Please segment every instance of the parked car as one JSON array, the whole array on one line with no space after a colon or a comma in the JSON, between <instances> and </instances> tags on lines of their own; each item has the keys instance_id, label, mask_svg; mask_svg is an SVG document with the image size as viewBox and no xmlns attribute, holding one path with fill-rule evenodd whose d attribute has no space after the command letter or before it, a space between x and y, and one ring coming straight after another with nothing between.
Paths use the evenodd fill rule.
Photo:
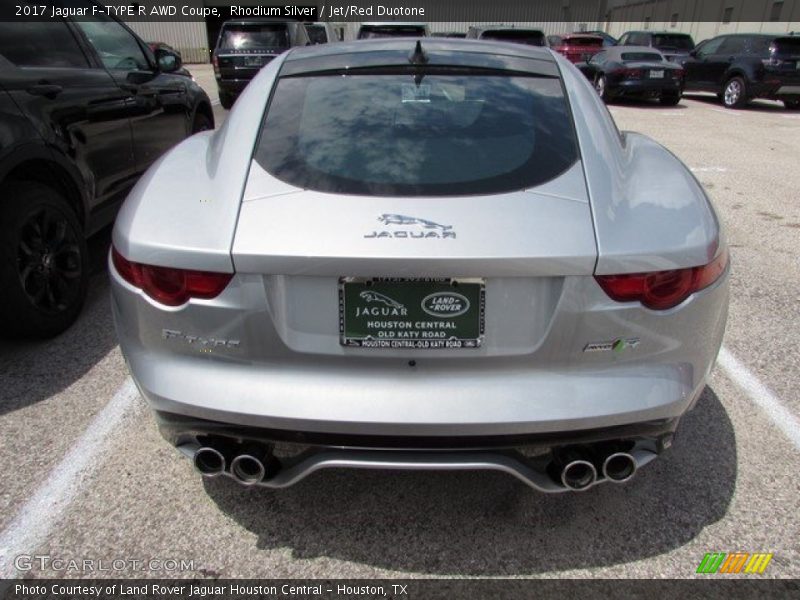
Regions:
<instances>
[{"instance_id":1,"label":"parked car","mask_svg":"<svg viewBox=\"0 0 800 600\"><path fill-rule=\"evenodd\" d=\"M584 62L588 60L603 49L603 38L599 36L588 34L562 34L548 36L548 45L555 51L563 55L573 63Z\"/></svg>"},{"instance_id":2,"label":"parked car","mask_svg":"<svg viewBox=\"0 0 800 600\"><path fill-rule=\"evenodd\" d=\"M313 23L305 23L305 29L311 44L319 44L330 43L340 41L332 24L327 22L315 22Z\"/></svg>"},{"instance_id":3,"label":"parked car","mask_svg":"<svg viewBox=\"0 0 800 600\"><path fill-rule=\"evenodd\" d=\"M426 37L430 35L428 25L424 23L404 22L364 22L359 28L357 35L357 40L366 39L396 37Z\"/></svg>"},{"instance_id":4,"label":"parked car","mask_svg":"<svg viewBox=\"0 0 800 600\"><path fill-rule=\"evenodd\" d=\"M170 45L163 42L146 42L148 47L154 54L160 50L164 50L177 56L182 62L182 57L181 53ZM193 77L189 71L184 67L182 66L174 71L174 74L181 75L192 78Z\"/></svg>"},{"instance_id":5,"label":"parked car","mask_svg":"<svg viewBox=\"0 0 800 600\"><path fill-rule=\"evenodd\" d=\"M507 26L475 27L471 26L466 35L466 39L474 39L500 41L506 42L523 44L533 46L547 46L547 40L544 32L538 29L519 28Z\"/></svg>"},{"instance_id":6,"label":"parked car","mask_svg":"<svg viewBox=\"0 0 800 600\"><path fill-rule=\"evenodd\" d=\"M592 31L576 32L575 33L598 35L603 38L603 46L605 47L617 45L618 41L617 39L604 31L598 30L590 30Z\"/></svg>"},{"instance_id":7,"label":"parked car","mask_svg":"<svg viewBox=\"0 0 800 600\"><path fill-rule=\"evenodd\" d=\"M593 84L599 96L606 102L622 97L647 98L658 98L663 105L675 105L679 103L683 87L683 68L669 61L658 51L648 47L642 47L618 45L604 50L596 54L588 61L576 65Z\"/></svg>"},{"instance_id":8,"label":"parked car","mask_svg":"<svg viewBox=\"0 0 800 600\"><path fill-rule=\"evenodd\" d=\"M632 31L624 34L618 39L618 45L629 46L645 46L657 49L670 61L679 63L683 61L695 47L692 37L688 34L672 32Z\"/></svg>"},{"instance_id":9,"label":"parked car","mask_svg":"<svg viewBox=\"0 0 800 600\"><path fill-rule=\"evenodd\" d=\"M292 47L309 45L311 42L302 23L294 21L283 21L272 19L228 20L222 25L212 57L212 62L218 89L220 105L226 109L230 109L237 97L263 66L267 64L277 56Z\"/></svg>"},{"instance_id":10,"label":"parked car","mask_svg":"<svg viewBox=\"0 0 800 600\"><path fill-rule=\"evenodd\" d=\"M464 40L384 39L294 49L271 62L245 90L220 131L192 137L173 149L127 199L114 228L112 258L112 310L122 350L137 386L155 413L162 435L192 461L203 477L228 476L243 484L281 488L323 468L490 469L506 472L545 492L584 490L599 482L622 482L671 445L679 421L702 394L724 333L728 300L728 253L718 216L694 175L670 152L642 134L620 132L588 81L564 57L541 48ZM173 227L174 215L191 215L190 226ZM198 210L198 197L214 200ZM358 76L337 76L357 68Z\"/></svg>"},{"instance_id":11,"label":"parked car","mask_svg":"<svg viewBox=\"0 0 800 600\"><path fill-rule=\"evenodd\" d=\"M144 42L121 22L100 15L92 21L51 20L36 22L0 22L0 335L46 337L60 333L77 318L87 292L88 270L86 238L112 222L119 206L138 177L170 147L195 132L214 128L210 99L191 79L174 74L182 66L178 55L159 48L153 54Z\"/></svg>"},{"instance_id":12,"label":"parked car","mask_svg":"<svg viewBox=\"0 0 800 600\"><path fill-rule=\"evenodd\" d=\"M770 34L732 34L715 37L700 44L682 64L685 70L685 90L690 91L714 92L727 108L743 108L751 99L760 98L781 100L787 109L796 110L800 107L800 36L785 36Z\"/></svg>"}]
</instances>

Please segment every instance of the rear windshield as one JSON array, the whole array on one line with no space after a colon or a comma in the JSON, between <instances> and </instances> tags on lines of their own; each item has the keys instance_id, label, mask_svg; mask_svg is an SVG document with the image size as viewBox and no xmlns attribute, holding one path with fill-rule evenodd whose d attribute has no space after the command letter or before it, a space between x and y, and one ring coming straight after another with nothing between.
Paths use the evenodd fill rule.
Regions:
<instances>
[{"instance_id":1,"label":"rear windshield","mask_svg":"<svg viewBox=\"0 0 800 600\"><path fill-rule=\"evenodd\" d=\"M244 50L260 48L285 48L289 46L289 37L286 25L279 23L275 24L229 24L224 26L220 36L218 48L228 50Z\"/></svg>"},{"instance_id":2,"label":"rear windshield","mask_svg":"<svg viewBox=\"0 0 800 600\"><path fill-rule=\"evenodd\" d=\"M624 62L637 62L641 61L646 62L661 62L665 59L660 54L644 52L627 52L621 54L621 57Z\"/></svg>"},{"instance_id":3,"label":"rear windshield","mask_svg":"<svg viewBox=\"0 0 800 600\"><path fill-rule=\"evenodd\" d=\"M294 186L326 192L385 196L408 195L458 195L494 193L528 188L550 180L571 166L579 156L560 78L470 74L443 74L439 72L415 77L410 74L356 74L352 75L288 77L279 80L262 128L255 159L266 171Z\"/></svg>"},{"instance_id":4,"label":"rear windshield","mask_svg":"<svg viewBox=\"0 0 800 600\"><path fill-rule=\"evenodd\" d=\"M362 26L359 31L358 35L358 39L366 39L392 37L425 37L425 27L413 26Z\"/></svg>"},{"instance_id":5,"label":"rear windshield","mask_svg":"<svg viewBox=\"0 0 800 600\"><path fill-rule=\"evenodd\" d=\"M579 46L583 46L602 47L603 43L603 38L585 37L570 37L564 39L563 43L566 45Z\"/></svg>"},{"instance_id":6,"label":"rear windshield","mask_svg":"<svg viewBox=\"0 0 800 600\"><path fill-rule=\"evenodd\" d=\"M518 43L535 46L545 46L545 36L541 31L521 30L490 30L482 33L480 37L485 40L508 41L506 42Z\"/></svg>"},{"instance_id":7,"label":"rear windshield","mask_svg":"<svg viewBox=\"0 0 800 600\"><path fill-rule=\"evenodd\" d=\"M312 44L322 44L328 42L327 33L325 27L321 25L306 25L306 29L309 39Z\"/></svg>"},{"instance_id":8,"label":"rear windshield","mask_svg":"<svg viewBox=\"0 0 800 600\"><path fill-rule=\"evenodd\" d=\"M782 37L774 40L772 44L774 46L776 54L794 56L800 56L800 37Z\"/></svg>"},{"instance_id":9,"label":"rear windshield","mask_svg":"<svg viewBox=\"0 0 800 600\"><path fill-rule=\"evenodd\" d=\"M654 34L652 46L659 48L665 48L689 51L695 47L691 36L674 34Z\"/></svg>"}]
</instances>

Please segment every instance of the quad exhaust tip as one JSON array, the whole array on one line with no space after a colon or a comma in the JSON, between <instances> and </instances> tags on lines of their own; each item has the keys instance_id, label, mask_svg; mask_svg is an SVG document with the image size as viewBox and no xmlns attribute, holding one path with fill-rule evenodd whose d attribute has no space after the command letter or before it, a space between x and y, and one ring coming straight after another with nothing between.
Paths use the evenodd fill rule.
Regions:
<instances>
[{"instance_id":1,"label":"quad exhaust tip","mask_svg":"<svg viewBox=\"0 0 800 600\"><path fill-rule=\"evenodd\" d=\"M574 491L582 491L587 489L593 485L597 479L597 470L591 462L584 460L573 460L564 467L561 474L561 480L564 486Z\"/></svg>"},{"instance_id":2,"label":"quad exhaust tip","mask_svg":"<svg viewBox=\"0 0 800 600\"><path fill-rule=\"evenodd\" d=\"M264 478L266 474L266 469L264 463L258 458L249 454L242 454L235 457L231 464L231 473L236 480L241 484L250 486L260 483Z\"/></svg>"},{"instance_id":3,"label":"quad exhaust tip","mask_svg":"<svg viewBox=\"0 0 800 600\"><path fill-rule=\"evenodd\" d=\"M603 464L603 474L609 481L617 483L622 483L627 481L632 478L637 469L636 459L630 454L625 452L619 452L610 455L606 458Z\"/></svg>"},{"instance_id":4,"label":"quad exhaust tip","mask_svg":"<svg viewBox=\"0 0 800 600\"><path fill-rule=\"evenodd\" d=\"M216 449L209 447L201 447L195 453L193 457L194 468L204 477L208 478L215 477L221 474L225 471L226 462L224 456Z\"/></svg>"}]
</instances>

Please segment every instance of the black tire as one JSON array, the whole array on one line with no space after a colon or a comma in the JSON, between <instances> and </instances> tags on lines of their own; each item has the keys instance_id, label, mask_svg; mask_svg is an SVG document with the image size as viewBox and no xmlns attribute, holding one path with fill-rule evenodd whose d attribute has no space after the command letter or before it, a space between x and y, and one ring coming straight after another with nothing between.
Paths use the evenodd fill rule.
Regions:
<instances>
[{"instance_id":1,"label":"black tire","mask_svg":"<svg viewBox=\"0 0 800 600\"><path fill-rule=\"evenodd\" d=\"M793 99L791 100L784 100L782 101L784 105L787 110L800 110L800 99Z\"/></svg>"},{"instance_id":2,"label":"black tire","mask_svg":"<svg viewBox=\"0 0 800 600\"><path fill-rule=\"evenodd\" d=\"M748 103L749 99L747 95L747 87L745 81L742 77L736 76L727 81L723 90L723 104L726 108L737 109L742 108Z\"/></svg>"},{"instance_id":3,"label":"black tire","mask_svg":"<svg viewBox=\"0 0 800 600\"><path fill-rule=\"evenodd\" d=\"M23 337L44 338L52 337L64 331L77 319L85 300L88 286L89 266L87 247L82 228L75 214L63 197L56 191L40 183L27 181L10 183L0 186L0 336L15 338Z\"/></svg>"},{"instance_id":4,"label":"black tire","mask_svg":"<svg viewBox=\"0 0 800 600\"><path fill-rule=\"evenodd\" d=\"M661 94L659 99L660 103L665 106L675 106L680 102L681 98L681 92L665 92Z\"/></svg>"},{"instance_id":5,"label":"black tire","mask_svg":"<svg viewBox=\"0 0 800 600\"><path fill-rule=\"evenodd\" d=\"M219 94L220 105L225 109L228 110L233 106L235 100L234 96L228 93L220 91Z\"/></svg>"},{"instance_id":6,"label":"black tire","mask_svg":"<svg viewBox=\"0 0 800 600\"><path fill-rule=\"evenodd\" d=\"M607 88L607 78L603 75L601 75L596 78L594 86L599 96L604 102L608 102L612 99Z\"/></svg>"},{"instance_id":7,"label":"black tire","mask_svg":"<svg viewBox=\"0 0 800 600\"><path fill-rule=\"evenodd\" d=\"M202 131L213 130L214 127L212 119L210 119L208 115L198 110L195 115L192 127L192 134L194 134Z\"/></svg>"}]
</instances>

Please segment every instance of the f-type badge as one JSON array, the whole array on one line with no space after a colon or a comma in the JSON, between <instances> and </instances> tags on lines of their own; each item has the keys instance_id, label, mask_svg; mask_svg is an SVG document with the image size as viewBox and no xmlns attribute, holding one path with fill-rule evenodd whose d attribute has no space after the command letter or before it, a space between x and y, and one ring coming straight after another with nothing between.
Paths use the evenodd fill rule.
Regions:
<instances>
[{"instance_id":1,"label":"f-type badge","mask_svg":"<svg viewBox=\"0 0 800 600\"><path fill-rule=\"evenodd\" d=\"M383 213L377 220L387 228L380 230L376 230L363 236L367 238L411 238L415 239L430 238L439 239L456 238L456 234L451 225L445 225L428 220L404 215Z\"/></svg>"},{"instance_id":2,"label":"f-type badge","mask_svg":"<svg viewBox=\"0 0 800 600\"><path fill-rule=\"evenodd\" d=\"M627 349L634 349L638 346L640 342L639 338L619 338L615 340L598 342L591 342L584 347L584 352L595 352L612 351L619 353Z\"/></svg>"}]
</instances>

